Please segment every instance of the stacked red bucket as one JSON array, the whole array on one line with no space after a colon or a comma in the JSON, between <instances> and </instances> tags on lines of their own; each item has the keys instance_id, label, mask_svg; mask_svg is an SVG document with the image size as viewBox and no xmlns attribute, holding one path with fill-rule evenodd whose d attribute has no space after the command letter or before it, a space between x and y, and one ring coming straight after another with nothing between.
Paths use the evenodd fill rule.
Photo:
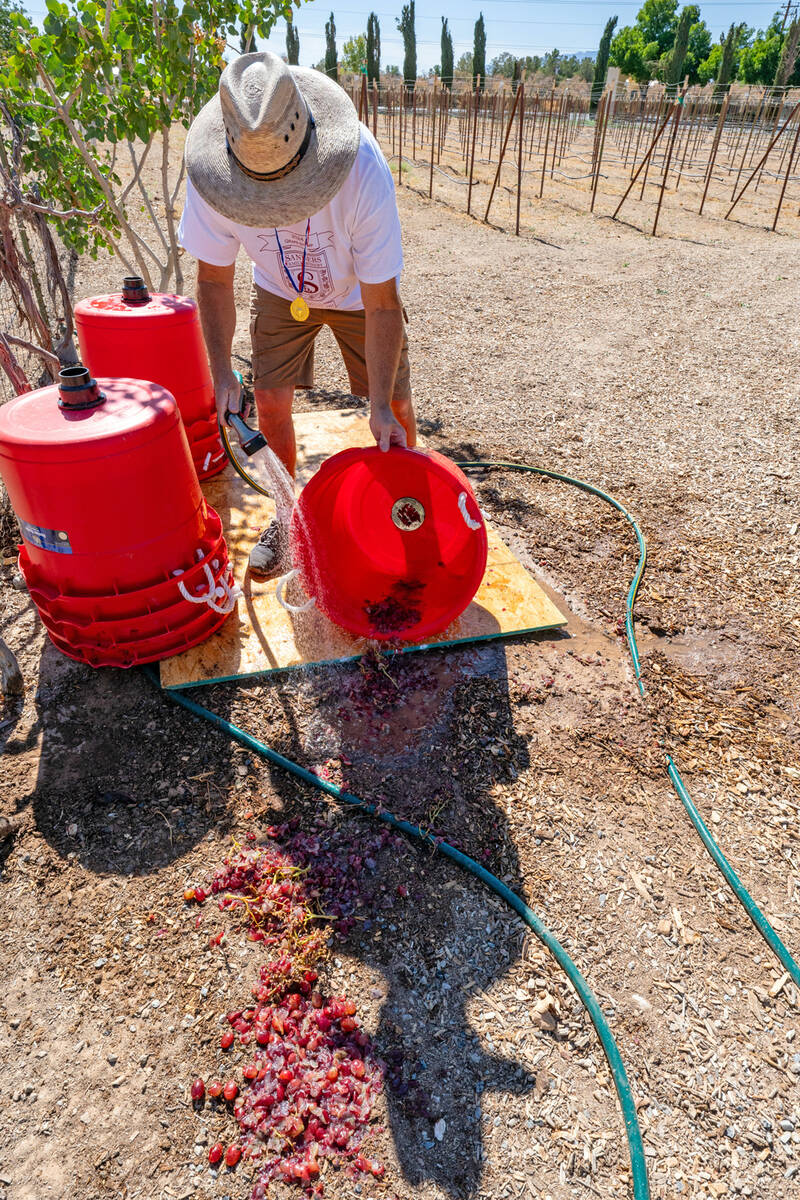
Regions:
<instances>
[{"instance_id":1,"label":"stacked red bucket","mask_svg":"<svg viewBox=\"0 0 800 1200\"><path fill-rule=\"evenodd\" d=\"M195 468L200 479L210 478L222 470L226 460L218 431L214 392L196 303L188 297L166 293L150 293L140 276L125 278L122 292L97 296L80 301L75 307L75 323L83 362L94 376L129 376L158 383L174 396L183 420Z\"/></svg>"},{"instance_id":2,"label":"stacked red bucket","mask_svg":"<svg viewBox=\"0 0 800 1200\"><path fill-rule=\"evenodd\" d=\"M84 366L62 369L57 384L18 397L0 408L0 470L23 535L18 564L53 643L68 656L91 665L128 667L169 657L203 641L222 625L234 608L237 595L219 517L202 495L176 402L167 389L147 381L124 378L92 379Z\"/></svg>"}]
</instances>

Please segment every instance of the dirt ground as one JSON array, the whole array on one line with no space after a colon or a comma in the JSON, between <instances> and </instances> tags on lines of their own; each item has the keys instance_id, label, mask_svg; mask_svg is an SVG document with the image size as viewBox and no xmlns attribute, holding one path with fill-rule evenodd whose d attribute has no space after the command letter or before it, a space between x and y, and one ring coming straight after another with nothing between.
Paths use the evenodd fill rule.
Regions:
<instances>
[{"instance_id":1,"label":"dirt ground","mask_svg":"<svg viewBox=\"0 0 800 1200\"><path fill-rule=\"evenodd\" d=\"M639 520L649 543L649 567L636 612L648 699L639 700L619 623L637 549L626 521L601 501L561 484L497 471L475 477L481 504L522 559L571 616L567 632L414 656L387 664L389 679L347 664L192 695L288 755L459 844L524 895L584 971L613 1028L636 1095L653 1196L661 1200L731 1196L790 1200L800 1182L800 1048L797 994L714 868L666 779L662 746L675 756L695 800L746 885L792 951L800 954L800 666L798 426L800 282L783 237L709 220L660 239L546 202L533 209L534 232L518 239L401 191L407 264L403 283L420 426L430 444L452 455L536 463L592 482L616 495ZM184 886L208 880L231 843L289 816L360 823L161 697L140 672L89 671L54 651L8 560L4 561L2 634L19 656L27 691L0 710L4 749L0 815L22 817L18 833L0 844L6 935L1 944L0 1055L5 1070L0 1196L7 1200L242 1198L251 1194L250 1168L209 1171L208 1143L233 1137L233 1119L215 1105L192 1111L189 1082L227 1070L218 1040L226 1009L247 1005L261 950L233 933L220 949L208 948L216 917L183 905ZM416 1081L416 1103L387 1087L368 1149L387 1164L383 1181L328 1172L324 1192L334 1200L631 1196L624 1127L601 1045L556 963L503 905L443 860L409 846L377 863L378 903L348 938L334 944L323 985L353 997L379 1054L401 1051ZM297 407L345 406L345 374L331 341L318 354L318 386ZM121 271L104 260L84 265L75 294L115 289ZM236 356L247 371L247 270L240 264Z\"/></svg>"}]
</instances>

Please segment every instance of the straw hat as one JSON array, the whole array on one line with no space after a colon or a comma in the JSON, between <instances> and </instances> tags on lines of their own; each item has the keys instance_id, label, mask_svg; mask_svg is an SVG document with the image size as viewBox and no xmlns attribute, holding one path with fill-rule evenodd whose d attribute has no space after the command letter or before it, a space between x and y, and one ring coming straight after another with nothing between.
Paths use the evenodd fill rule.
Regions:
<instances>
[{"instance_id":1,"label":"straw hat","mask_svg":"<svg viewBox=\"0 0 800 1200\"><path fill-rule=\"evenodd\" d=\"M186 172L199 193L216 211L241 224L257 227L293 224L309 217L326 205L342 187L355 161L360 139L360 123L352 102L338 85L316 70L287 66L276 54L268 51L243 55L227 65L221 75L218 93L203 107L191 126L186 143Z\"/></svg>"}]
</instances>

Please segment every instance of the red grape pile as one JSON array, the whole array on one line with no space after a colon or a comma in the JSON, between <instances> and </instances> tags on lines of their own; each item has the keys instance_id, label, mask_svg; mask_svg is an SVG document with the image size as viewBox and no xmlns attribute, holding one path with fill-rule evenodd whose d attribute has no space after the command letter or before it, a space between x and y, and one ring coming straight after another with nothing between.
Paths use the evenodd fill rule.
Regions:
<instances>
[{"instance_id":1,"label":"red grape pile","mask_svg":"<svg viewBox=\"0 0 800 1200\"><path fill-rule=\"evenodd\" d=\"M242 1044L256 1043L258 1048L242 1073L251 1083L234 1108L245 1153L259 1166L253 1200L265 1200L271 1180L296 1181L320 1195L319 1176L324 1158L381 1177L384 1167L360 1154L375 1102L382 1089L384 1068L372 1051L368 1036L359 1029L355 1002L339 997L324 1001L320 993L312 990L308 996L292 990L277 1003L259 1002L256 1007L229 1016Z\"/></svg>"},{"instance_id":2,"label":"red grape pile","mask_svg":"<svg viewBox=\"0 0 800 1200\"><path fill-rule=\"evenodd\" d=\"M219 1097L232 1104L240 1138L226 1149L217 1141L209 1151L209 1163L234 1167L243 1153L259 1167L252 1200L265 1200L271 1180L295 1181L311 1194L322 1195L321 1170L325 1161L381 1178L384 1166L362 1154L362 1145L387 1071L360 1027L355 1002L344 997L322 998L314 965L321 958L334 931L347 934L367 903L392 904L384 887L370 887L380 851L403 841L387 829L366 834L354 828L331 828L321 819L304 831L296 820L268 830L266 843L233 850L216 873L209 888L188 888L184 898L200 903L214 896L221 910L243 916L249 939L263 943L268 955L252 993L254 1006L228 1013L229 1026L220 1037L221 1050L229 1050L238 1042L252 1056L242 1069L242 1092L236 1080L194 1081L190 1092L196 1105L203 1105L206 1094L216 1104ZM388 1072L393 1083L397 1068L393 1063Z\"/></svg>"}]
</instances>

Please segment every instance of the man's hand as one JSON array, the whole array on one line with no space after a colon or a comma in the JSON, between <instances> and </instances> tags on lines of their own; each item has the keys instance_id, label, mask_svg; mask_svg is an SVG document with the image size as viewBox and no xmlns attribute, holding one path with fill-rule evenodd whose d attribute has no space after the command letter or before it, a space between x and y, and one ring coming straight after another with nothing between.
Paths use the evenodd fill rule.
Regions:
<instances>
[{"instance_id":1,"label":"man's hand","mask_svg":"<svg viewBox=\"0 0 800 1200\"><path fill-rule=\"evenodd\" d=\"M397 291L396 281L394 279L378 284L360 283L365 312L365 353L369 388L371 400L370 429L381 451L388 451L390 445L406 447L408 443L407 432L392 411L391 402L403 340L403 311Z\"/></svg>"},{"instance_id":2,"label":"man's hand","mask_svg":"<svg viewBox=\"0 0 800 1200\"><path fill-rule=\"evenodd\" d=\"M224 423L227 411L245 416L243 409L242 387L231 369L220 373L219 377L214 380L216 405L219 420Z\"/></svg>"},{"instance_id":3,"label":"man's hand","mask_svg":"<svg viewBox=\"0 0 800 1200\"><path fill-rule=\"evenodd\" d=\"M385 452L393 445L405 448L407 444L407 437L406 432L393 414L390 405L381 406L373 405L371 409L369 423L371 431L380 449Z\"/></svg>"}]
</instances>

